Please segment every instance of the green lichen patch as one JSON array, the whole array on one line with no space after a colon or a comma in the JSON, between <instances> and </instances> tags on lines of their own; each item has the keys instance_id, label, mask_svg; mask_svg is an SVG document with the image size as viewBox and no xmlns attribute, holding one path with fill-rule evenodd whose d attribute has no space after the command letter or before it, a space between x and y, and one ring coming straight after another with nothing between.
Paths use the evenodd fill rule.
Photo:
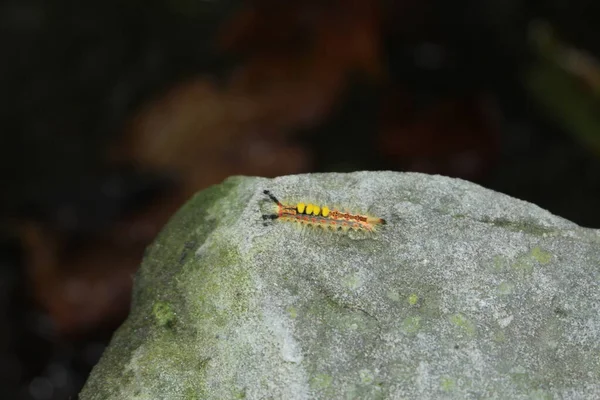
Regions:
<instances>
[{"instance_id":1,"label":"green lichen patch","mask_svg":"<svg viewBox=\"0 0 600 400\"><path fill-rule=\"evenodd\" d=\"M311 380L310 383L312 388L318 390L326 389L332 386L333 378L332 376L327 374L319 373L320 374L316 374Z\"/></svg>"},{"instance_id":2,"label":"green lichen patch","mask_svg":"<svg viewBox=\"0 0 600 400\"><path fill-rule=\"evenodd\" d=\"M529 252L521 254L515 259L511 266L513 270L520 274L520 276L530 276L533 272L536 267L542 266L546 265L550 263L552 259L552 254L544 250L539 247L533 247Z\"/></svg>"},{"instance_id":3,"label":"green lichen patch","mask_svg":"<svg viewBox=\"0 0 600 400\"><path fill-rule=\"evenodd\" d=\"M510 230L516 232L521 232L540 237L552 234L556 231L554 229L546 227L536 223L532 220L527 221L525 220L521 220L517 221L504 218L499 218L491 219L485 218L481 220L484 222L489 223L497 227Z\"/></svg>"},{"instance_id":4,"label":"green lichen patch","mask_svg":"<svg viewBox=\"0 0 600 400\"><path fill-rule=\"evenodd\" d=\"M176 317L169 303L165 302L157 301L154 305L152 310L154 318L155 318L159 326L164 327L172 327L175 323Z\"/></svg>"},{"instance_id":5,"label":"green lichen patch","mask_svg":"<svg viewBox=\"0 0 600 400\"><path fill-rule=\"evenodd\" d=\"M442 377L440 380L440 386L441 390L448 393L448 392L452 392L454 391L456 387L456 383L454 379L447 377Z\"/></svg>"},{"instance_id":6,"label":"green lichen patch","mask_svg":"<svg viewBox=\"0 0 600 400\"><path fill-rule=\"evenodd\" d=\"M287 310L290 316L290 318L294 319L298 316L298 312L296 308L292 306L289 306Z\"/></svg>"},{"instance_id":7,"label":"green lichen patch","mask_svg":"<svg viewBox=\"0 0 600 400\"><path fill-rule=\"evenodd\" d=\"M352 274L344 278L344 284L347 288L351 290L355 290L360 287L361 282L360 277L355 274Z\"/></svg>"},{"instance_id":8,"label":"green lichen patch","mask_svg":"<svg viewBox=\"0 0 600 400\"><path fill-rule=\"evenodd\" d=\"M416 294L412 293L414 294L409 295L408 300L409 305L413 306L416 305L419 299L419 298Z\"/></svg>"},{"instance_id":9,"label":"green lichen patch","mask_svg":"<svg viewBox=\"0 0 600 400\"><path fill-rule=\"evenodd\" d=\"M421 319L423 319L419 316L410 316L405 318L402 322L401 328L403 332L409 335L413 335L417 333L419 330L421 326Z\"/></svg>"},{"instance_id":10,"label":"green lichen patch","mask_svg":"<svg viewBox=\"0 0 600 400\"><path fill-rule=\"evenodd\" d=\"M543 250L539 247L534 247L531 251L530 253L531 257L535 259L539 264L544 265L548 264L551 260L552 258L552 254L548 252Z\"/></svg>"},{"instance_id":11,"label":"green lichen patch","mask_svg":"<svg viewBox=\"0 0 600 400\"><path fill-rule=\"evenodd\" d=\"M510 295L514 292L515 288L515 285L511 282L504 281L499 284L496 291L500 296L506 296Z\"/></svg>"},{"instance_id":12,"label":"green lichen patch","mask_svg":"<svg viewBox=\"0 0 600 400\"><path fill-rule=\"evenodd\" d=\"M452 324L459 328L459 332L469 337L474 337L477 333L475 324L465 316L459 312L455 314L451 315L449 319Z\"/></svg>"}]
</instances>

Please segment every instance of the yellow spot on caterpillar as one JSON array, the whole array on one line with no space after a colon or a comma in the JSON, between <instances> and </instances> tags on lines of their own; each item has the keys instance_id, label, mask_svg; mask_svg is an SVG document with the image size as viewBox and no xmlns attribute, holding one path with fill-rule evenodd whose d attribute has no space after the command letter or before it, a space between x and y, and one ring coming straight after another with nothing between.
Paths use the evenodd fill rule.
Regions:
<instances>
[{"instance_id":1,"label":"yellow spot on caterpillar","mask_svg":"<svg viewBox=\"0 0 600 400\"><path fill-rule=\"evenodd\" d=\"M330 212L329 208L327 206L323 206L321 212L322 212L322 216L324 217L328 217L328 216Z\"/></svg>"},{"instance_id":2,"label":"yellow spot on caterpillar","mask_svg":"<svg viewBox=\"0 0 600 400\"><path fill-rule=\"evenodd\" d=\"M314 205L313 212L314 215L317 216L318 216L321 210L319 206L318 205Z\"/></svg>"},{"instance_id":3,"label":"yellow spot on caterpillar","mask_svg":"<svg viewBox=\"0 0 600 400\"><path fill-rule=\"evenodd\" d=\"M297 206L297 210L299 214L300 212L300 214L304 213L305 209L305 207L306 207L304 203L298 203Z\"/></svg>"},{"instance_id":4,"label":"yellow spot on caterpillar","mask_svg":"<svg viewBox=\"0 0 600 400\"><path fill-rule=\"evenodd\" d=\"M313 206L312 204L308 204L306 207L306 214L308 214L308 215L312 214L313 210Z\"/></svg>"}]
</instances>

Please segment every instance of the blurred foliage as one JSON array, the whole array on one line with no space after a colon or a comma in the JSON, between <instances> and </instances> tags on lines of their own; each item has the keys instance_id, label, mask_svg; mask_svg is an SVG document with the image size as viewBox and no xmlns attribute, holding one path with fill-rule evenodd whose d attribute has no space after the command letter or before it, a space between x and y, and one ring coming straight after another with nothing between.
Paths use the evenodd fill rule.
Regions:
<instances>
[{"instance_id":1,"label":"blurred foliage","mask_svg":"<svg viewBox=\"0 0 600 400\"><path fill-rule=\"evenodd\" d=\"M547 114L549 119L555 120L563 126L566 132L572 134L586 146L591 147L600 157L600 63L592 55L561 41L549 24L541 21L535 21L531 23L530 36L530 41L537 58L528 69L525 75L525 81L535 101L539 103Z\"/></svg>"}]
</instances>

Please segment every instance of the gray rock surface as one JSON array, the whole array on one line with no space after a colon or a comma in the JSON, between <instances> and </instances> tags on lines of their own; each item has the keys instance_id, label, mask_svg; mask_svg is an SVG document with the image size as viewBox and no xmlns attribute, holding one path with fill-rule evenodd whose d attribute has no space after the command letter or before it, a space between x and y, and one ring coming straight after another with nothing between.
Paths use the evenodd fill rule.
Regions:
<instances>
[{"instance_id":1,"label":"gray rock surface","mask_svg":"<svg viewBox=\"0 0 600 400\"><path fill-rule=\"evenodd\" d=\"M575 225L536 206L461 180L413 173L361 172L349 174L310 174L269 179L235 177L199 193L176 214L149 249L135 280L132 313L114 337L81 393L81 400L112 399L488 399L600 399L600 232ZM284 202L309 201L385 218L389 222L376 233L323 231L276 220L264 227L261 214L273 212L274 204L267 201L262 190L269 189Z\"/></svg>"}]
</instances>

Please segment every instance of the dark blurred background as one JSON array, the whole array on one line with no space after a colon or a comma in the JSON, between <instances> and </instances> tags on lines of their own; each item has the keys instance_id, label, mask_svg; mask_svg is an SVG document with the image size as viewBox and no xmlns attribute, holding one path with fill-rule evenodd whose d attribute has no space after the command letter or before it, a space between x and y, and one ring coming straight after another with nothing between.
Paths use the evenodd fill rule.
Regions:
<instances>
[{"instance_id":1,"label":"dark blurred background","mask_svg":"<svg viewBox=\"0 0 600 400\"><path fill-rule=\"evenodd\" d=\"M531 202L582 225L600 228L600 3L596 0L551 1L341 0L270 1L214 0L105 0L75 1L5 0L0 2L0 330L0 391L3 399L74 399L113 333L127 314L133 276L146 247L168 219L192 194L233 174L272 176L297 173L388 169L434 173L466 179Z\"/></svg>"}]
</instances>

